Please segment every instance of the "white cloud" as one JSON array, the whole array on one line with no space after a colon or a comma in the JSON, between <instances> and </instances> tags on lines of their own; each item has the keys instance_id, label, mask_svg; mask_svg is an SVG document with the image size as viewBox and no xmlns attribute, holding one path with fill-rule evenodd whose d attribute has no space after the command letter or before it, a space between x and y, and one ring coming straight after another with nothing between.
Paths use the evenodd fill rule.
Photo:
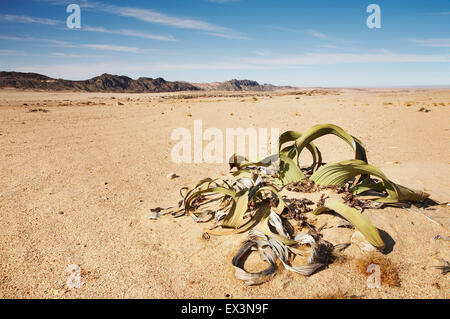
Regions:
<instances>
[{"instance_id":1,"label":"white cloud","mask_svg":"<svg viewBox=\"0 0 450 319\"><path fill-rule=\"evenodd\" d=\"M236 62L221 62L219 61L207 63L181 63L177 64L161 63L148 66L153 69L162 70L231 70L254 69L274 68L295 67L307 65L348 64L394 63L414 63L437 62L450 62L450 55L418 55L402 54L385 52L377 54L355 54L333 53L308 53L300 55L278 58L246 58L236 59Z\"/></svg>"},{"instance_id":2,"label":"white cloud","mask_svg":"<svg viewBox=\"0 0 450 319\"><path fill-rule=\"evenodd\" d=\"M246 38L242 34L229 28L217 25L201 20L197 19L180 17L168 15L158 11L150 9L145 9L130 7L126 7L108 4L108 3L84 0L80 4L80 6L120 16L133 18L141 21L163 25L176 28L187 29L202 31L210 35L224 38L241 40ZM54 4L61 5L67 4L71 1L63 0L48 0L43 2Z\"/></svg>"},{"instance_id":3,"label":"white cloud","mask_svg":"<svg viewBox=\"0 0 450 319\"><path fill-rule=\"evenodd\" d=\"M329 39L326 35L319 31L313 30L309 30L306 32L313 36L317 38L325 40L329 40Z\"/></svg>"},{"instance_id":4,"label":"white cloud","mask_svg":"<svg viewBox=\"0 0 450 319\"><path fill-rule=\"evenodd\" d=\"M331 54L309 53L301 55L279 58L258 58L250 59L246 58L236 59L232 61L222 61L218 60L214 61L186 63L155 62L139 63L118 63L117 60L98 63L80 63L72 64L66 63L41 65L43 64L25 66L21 65L16 67L9 65L6 68L26 72L34 72L43 74L54 77L61 77L69 79L85 79L105 73L146 76L145 70L161 73L173 71L222 70L260 70L290 68L295 68L307 65L344 64L398 63L450 62L450 55L415 55L384 52L376 54Z\"/></svg>"},{"instance_id":5,"label":"white cloud","mask_svg":"<svg viewBox=\"0 0 450 319\"><path fill-rule=\"evenodd\" d=\"M261 58L242 60L243 63L249 63L257 65L276 66L314 65L337 64L374 63L406 63L435 62L450 62L450 55L425 55L403 54L385 52L377 54L361 54L339 53L307 53L300 55L278 58L265 59Z\"/></svg>"},{"instance_id":6,"label":"white cloud","mask_svg":"<svg viewBox=\"0 0 450 319\"><path fill-rule=\"evenodd\" d=\"M173 27L188 29L193 29L205 31L224 31L228 29L222 27L211 24L200 20L181 18L167 15L154 10L136 8L126 7L121 7L113 5L100 6L99 9L122 16L131 17L143 21L153 23L161 24Z\"/></svg>"},{"instance_id":7,"label":"white cloud","mask_svg":"<svg viewBox=\"0 0 450 319\"><path fill-rule=\"evenodd\" d=\"M83 55L70 53L60 52L52 52L51 55L55 57L66 58L103 58L107 56L101 55Z\"/></svg>"},{"instance_id":8,"label":"white cloud","mask_svg":"<svg viewBox=\"0 0 450 319\"><path fill-rule=\"evenodd\" d=\"M419 39L411 40L415 43L421 46L434 47L450 47L450 38L432 38L428 39Z\"/></svg>"},{"instance_id":9,"label":"white cloud","mask_svg":"<svg viewBox=\"0 0 450 319\"><path fill-rule=\"evenodd\" d=\"M268 51L262 50L255 50L257 51L253 51L253 53L260 56L267 57L272 56L272 53Z\"/></svg>"},{"instance_id":10,"label":"white cloud","mask_svg":"<svg viewBox=\"0 0 450 319\"><path fill-rule=\"evenodd\" d=\"M23 56L27 55L26 52L22 51L13 50L1 49L0 50L0 56Z\"/></svg>"},{"instance_id":11,"label":"white cloud","mask_svg":"<svg viewBox=\"0 0 450 319\"><path fill-rule=\"evenodd\" d=\"M323 44L319 46L321 47L331 49L347 49L345 48L337 45L329 44Z\"/></svg>"},{"instance_id":12,"label":"white cloud","mask_svg":"<svg viewBox=\"0 0 450 319\"><path fill-rule=\"evenodd\" d=\"M9 36L0 35L0 40L7 40L14 41L18 41L22 40L22 38Z\"/></svg>"},{"instance_id":13,"label":"white cloud","mask_svg":"<svg viewBox=\"0 0 450 319\"><path fill-rule=\"evenodd\" d=\"M65 46L69 45L69 43L65 41L56 40L50 39L39 38L31 37L22 37L10 36L0 35L0 40L19 41L39 42L50 43L54 45ZM76 47L73 44L72 47Z\"/></svg>"},{"instance_id":14,"label":"white cloud","mask_svg":"<svg viewBox=\"0 0 450 319\"><path fill-rule=\"evenodd\" d=\"M227 32L206 32L204 33L212 36L230 39L239 40L244 40L249 38L240 33L234 32L233 33Z\"/></svg>"},{"instance_id":15,"label":"white cloud","mask_svg":"<svg viewBox=\"0 0 450 319\"><path fill-rule=\"evenodd\" d=\"M317 38L325 40L329 40L329 37L327 36L323 33L319 31L312 29L296 29L287 27L277 26L271 26L270 28L281 31L285 32L296 33L307 34Z\"/></svg>"},{"instance_id":16,"label":"white cloud","mask_svg":"<svg viewBox=\"0 0 450 319\"><path fill-rule=\"evenodd\" d=\"M98 27L94 27L84 26L79 30L93 32L97 32L113 34L128 36L137 37L151 40L170 41L176 41L174 37L170 35L168 36L150 34L132 30L112 30L104 28Z\"/></svg>"},{"instance_id":17,"label":"white cloud","mask_svg":"<svg viewBox=\"0 0 450 319\"><path fill-rule=\"evenodd\" d=\"M60 23L60 21L44 18L39 18L27 16L20 15L0 14L0 21L3 21L15 23L23 23L32 24L30 23L49 25L56 25Z\"/></svg>"},{"instance_id":18,"label":"white cloud","mask_svg":"<svg viewBox=\"0 0 450 319\"><path fill-rule=\"evenodd\" d=\"M68 48L72 48L74 49L81 48L106 51L122 52L133 53L142 53L149 52L155 50L143 50L139 48L135 47L125 46L106 44L78 44L72 43L65 41L49 39L38 38L28 37L11 37L0 35L0 39L10 40L17 41L23 41L36 42L42 45L44 43L48 46L55 47Z\"/></svg>"},{"instance_id":19,"label":"white cloud","mask_svg":"<svg viewBox=\"0 0 450 319\"><path fill-rule=\"evenodd\" d=\"M257 65L247 64L249 63L229 62L223 62L218 61L214 62L206 63L208 62L200 63L152 63L146 67L152 70L184 70L182 71L189 70L232 70L255 69L262 69L262 67Z\"/></svg>"},{"instance_id":20,"label":"white cloud","mask_svg":"<svg viewBox=\"0 0 450 319\"><path fill-rule=\"evenodd\" d=\"M123 52L133 52L135 53L140 51L140 49L135 47L121 46L116 45L96 44L85 44L80 46L96 50L110 51Z\"/></svg>"},{"instance_id":21,"label":"white cloud","mask_svg":"<svg viewBox=\"0 0 450 319\"><path fill-rule=\"evenodd\" d=\"M347 40L342 39L333 37L326 34L320 31L313 29L297 29L285 27L275 26L271 26L270 28L278 31L294 33L305 34L309 35L321 40L328 42L328 44L320 45L322 47L335 48L333 49L340 48L339 46L334 44L335 43L341 44L348 43L350 42Z\"/></svg>"}]
</instances>

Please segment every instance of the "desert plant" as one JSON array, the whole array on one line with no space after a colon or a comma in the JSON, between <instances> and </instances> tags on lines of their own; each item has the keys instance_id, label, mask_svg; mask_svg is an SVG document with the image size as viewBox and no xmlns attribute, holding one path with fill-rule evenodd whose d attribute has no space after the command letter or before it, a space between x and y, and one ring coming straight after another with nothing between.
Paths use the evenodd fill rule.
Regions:
<instances>
[{"instance_id":1,"label":"desert plant","mask_svg":"<svg viewBox=\"0 0 450 319\"><path fill-rule=\"evenodd\" d=\"M190 188L183 188L181 192L182 199L179 203L179 211L175 212L175 216L189 215L197 222L215 221L214 226L205 230L205 235L227 235L249 231L249 239L245 242L232 262L236 270L235 275L249 284L259 284L271 278L277 271L276 259L280 259L285 268L304 275L311 275L327 263L334 249L340 249L312 234L294 234L279 216L288 208L279 192L287 185L307 179L319 186L328 187L344 187L353 195L357 196L368 191L375 192L377 196L374 202L377 208L387 204L415 201L423 201L429 194L399 185L391 181L377 168L368 163L365 149L361 141L334 124L321 124L312 127L302 134L295 131L284 132L279 138L279 154L267 158L259 162L250 162L246 158L235 155L230 160L231 177L222 179L205 178ZM318 214L329 211L335 211L353 225L373 247L382 250L385 245L376 227L359 211L336 199L324 199L319 202L313 213ZM344 140L355 152L354 159L323 165L322 154L313 141L329 133ZM270 264L269 268L259 273L250 273L244 270L245 259L252 249L258 250L262 259ZM306 265L292 266L289 261L296 256L305 256L304 250L310 250ZM312 154L312 163L306 166L299 162L299 156L305 148Z\"/></svg>"}]
</instances>

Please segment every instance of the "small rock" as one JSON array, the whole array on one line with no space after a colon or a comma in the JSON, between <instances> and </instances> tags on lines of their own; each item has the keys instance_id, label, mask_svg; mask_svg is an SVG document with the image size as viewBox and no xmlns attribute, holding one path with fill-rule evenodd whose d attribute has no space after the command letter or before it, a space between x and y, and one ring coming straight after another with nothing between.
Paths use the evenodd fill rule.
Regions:
<instances>
[{"instance_id":1,"label":"small rock","mask_svg":"<svg viewBox=\"0 0 450 319\"><path fill-rule=\"evenodd\" d=\"M167 179L172 180L176 178L181 177L176 174L174 173L169 173L166 177Z\"/></svg>"},{"instance_id":2,"label":"small rock","mask_svg":"<svg viewBox=\"0 0 450 319\"><path fill-rule=\"evenodd\" d=\"M156 220L159 219L160 215L161 208L157 207L159 208L151 209L150 208L150 212L148 218L152 220Z\"/></svg>"}]
</instances>

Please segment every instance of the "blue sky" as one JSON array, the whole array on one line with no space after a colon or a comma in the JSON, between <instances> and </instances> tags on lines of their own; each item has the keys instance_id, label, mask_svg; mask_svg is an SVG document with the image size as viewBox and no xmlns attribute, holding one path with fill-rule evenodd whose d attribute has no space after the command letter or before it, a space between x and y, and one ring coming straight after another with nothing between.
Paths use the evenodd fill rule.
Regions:
<instances>
[{"instance_id":1,"label":"blue sky","mask_svg":"<svg viewBox=\"0 0 450 319\"><path fill-rule=\"evenodd\" d=\"M234 78L256 80L261 83L284 85L341 87L434 86L450 85L450 0L397 0L393 1L335 0L160 0L156 1L46 0L0 1L0 70L34 72L69 79L85 79L104 73L125 75L135 78L142 76L199 82L223 81ZM68 29L66 8L69 3L79 4L81 8L81 29ZM377 3L381 9L381 29L369 29L366 24L368 4Z\"/></svg>"}]
</instances>

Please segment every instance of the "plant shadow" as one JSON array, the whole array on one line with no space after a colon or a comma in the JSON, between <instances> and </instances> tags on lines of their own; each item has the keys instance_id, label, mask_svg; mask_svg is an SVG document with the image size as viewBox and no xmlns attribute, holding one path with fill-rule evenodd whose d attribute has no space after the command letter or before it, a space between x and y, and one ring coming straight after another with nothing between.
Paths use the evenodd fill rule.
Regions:
<instances>
[{"instance_id":1,"label":"plant shadow","mask_svg":"<svg viewBox=\"0 0 450 319\"><path fill-rule=\"evenodd\" d=\"M379 233L381 238L385 244L385 248L380 252L384 254L385 255L386 255L392 252L396 242L395 241L387 232L383 230L378 228Z\"/></svg>"}]
</instances>

